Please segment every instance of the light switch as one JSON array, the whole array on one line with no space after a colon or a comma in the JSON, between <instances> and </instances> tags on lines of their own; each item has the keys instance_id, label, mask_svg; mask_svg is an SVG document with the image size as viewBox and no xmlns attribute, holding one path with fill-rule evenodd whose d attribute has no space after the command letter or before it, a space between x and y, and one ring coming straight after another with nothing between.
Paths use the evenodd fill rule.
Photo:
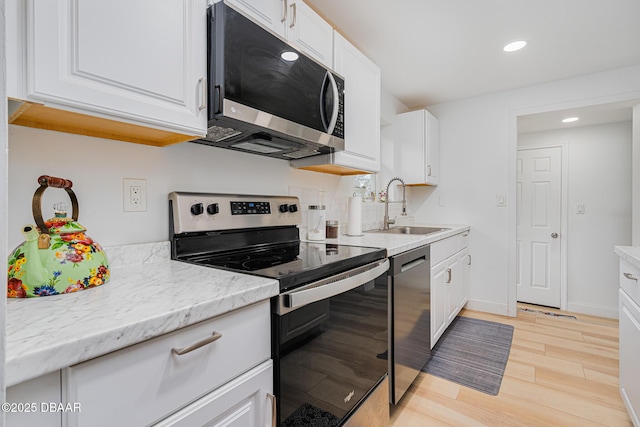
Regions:
<instances>
[{"instance_id":1,"label":"light switch","mask_svg":"<svg viewBox=\"0 0 640 427\"><path fill-rule=\"evenodd\" d=\"M507 203L506 202L506 195L504 194L497 194L496 198L498 207L506 207Z\"/></svg>"},{"instance_id":2,"label":"light switch","mask_svg":"<svg viewBox=\"0 0 640 427\"><path fill-rule=\"evenodd\" d=\"M585 212L585 207L584 203L579 203L578 205L577 203L577 208L576 213L579 214L584 214Z\"/></svg>"}]
</instances>

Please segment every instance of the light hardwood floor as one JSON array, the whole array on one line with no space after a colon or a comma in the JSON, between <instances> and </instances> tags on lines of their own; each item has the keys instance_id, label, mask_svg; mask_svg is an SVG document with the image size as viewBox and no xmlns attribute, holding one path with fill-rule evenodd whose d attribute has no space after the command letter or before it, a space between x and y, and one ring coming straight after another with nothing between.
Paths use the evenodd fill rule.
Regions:
<instances>
[{"instance_id":1,"label":"light hardwood floor","mask_svg":"<svg viewBox=\"0 0 640 427\"><path fill-rule=\"evenodd\" d=\"M620 426L630 427L632 424L619 394L618 347L618 321L614 320L519 304L518 316L514 318L463 310L460 315L513 325L514 333L511 350L499 394L491 396L422 372L399 404L391 409L391 426L396 427L431 426L605 426L609 427ZM571 319L530 312L521 311L522 308L573 315L578 319Z\"/></svg>"}]
</instances>

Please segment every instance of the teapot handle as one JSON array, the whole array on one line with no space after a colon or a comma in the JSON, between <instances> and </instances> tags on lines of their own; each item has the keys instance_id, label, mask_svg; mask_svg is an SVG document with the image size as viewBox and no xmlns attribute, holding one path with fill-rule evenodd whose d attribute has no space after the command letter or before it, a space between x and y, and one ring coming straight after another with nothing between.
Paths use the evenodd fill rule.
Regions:
<instances>
[{"instance_id":1,"label":"teapot handle","mask_svg":"<svg viewBox=\"0 0 640 427\"><path fill-rule=\"evenodd\" d=\"M71 200L72 206L72 219L77 222L79 211L79 205L75 194L71 188L73 184L71 180L43 175L38 178L39 187L34 194L32 202L32 211L34 219L42 234L49 234L49 230L47 228L43 219L41 207L41 197L45 190L49 187L64 189L68 194Z\"/></svg>"}]
</instances>

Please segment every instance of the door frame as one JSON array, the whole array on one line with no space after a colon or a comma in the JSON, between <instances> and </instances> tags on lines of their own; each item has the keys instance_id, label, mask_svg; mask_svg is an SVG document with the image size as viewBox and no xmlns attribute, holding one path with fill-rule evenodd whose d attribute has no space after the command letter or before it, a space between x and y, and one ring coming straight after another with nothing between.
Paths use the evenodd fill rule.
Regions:
<instances>
[{"instance_id":1,"label":"door frame","mask_svg":"<svg viewBox=\"0 0 640 427\"><path fill-rule=\"evenodd\" d=\"M515 200L516 194L516 174L518 127L518 117L526 115L584 107L603 105L621 102L640 101L640 90L609 95L592 96L587 98L583 97L563 102L557 100L544 104L531 105L526 107L508 106L508 121L507 152L508 156L506 185L507 191L507 200ZM508 203L507 208L507 246L508 254L507 277L507 316L517 317L516 260L515 256L516 244L516 212L514 203Z\"/></svg>"},{"instance_id":2,"label":"door frame","mask_svg":"<svg viewBox=\"0 0 640 427\"><path fill-rule=\"evenodd\" d=\"M569 146L568 141L562 141L555 143L532 143L522 144L517 141L516 151L524 150L528 150L550 148L561 148L561 205L560 220L561 218L560 233L561 238L560 247L560 309L566 311L568 306L568 240L569 236L568 231L568 168ZM516 304L517 302L517 286L515 292ZM516 232L516 240L517 238L517 230ZM514 272L515 270L515 262L514 264Z\"/></svg>"}]
</instances>

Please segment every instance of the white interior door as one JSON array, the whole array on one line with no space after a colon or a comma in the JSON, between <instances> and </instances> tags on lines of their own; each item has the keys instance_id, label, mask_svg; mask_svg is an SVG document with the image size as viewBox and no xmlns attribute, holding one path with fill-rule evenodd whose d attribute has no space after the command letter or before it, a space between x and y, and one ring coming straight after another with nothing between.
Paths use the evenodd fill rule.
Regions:
<instances>
[{"instance_id":1,"label":"white interior door","mask_svg":"<svg viewBox=\"0 0 640 427\"><path fill-rule=\"evenodd\" d=\"M562 150L559 146L549 148L525 149L518 150L517 161L517 249L516 257L517 263L517 301L560 308L561 304L561 236L562 176Z\"/></svg>"}]
</instances>

